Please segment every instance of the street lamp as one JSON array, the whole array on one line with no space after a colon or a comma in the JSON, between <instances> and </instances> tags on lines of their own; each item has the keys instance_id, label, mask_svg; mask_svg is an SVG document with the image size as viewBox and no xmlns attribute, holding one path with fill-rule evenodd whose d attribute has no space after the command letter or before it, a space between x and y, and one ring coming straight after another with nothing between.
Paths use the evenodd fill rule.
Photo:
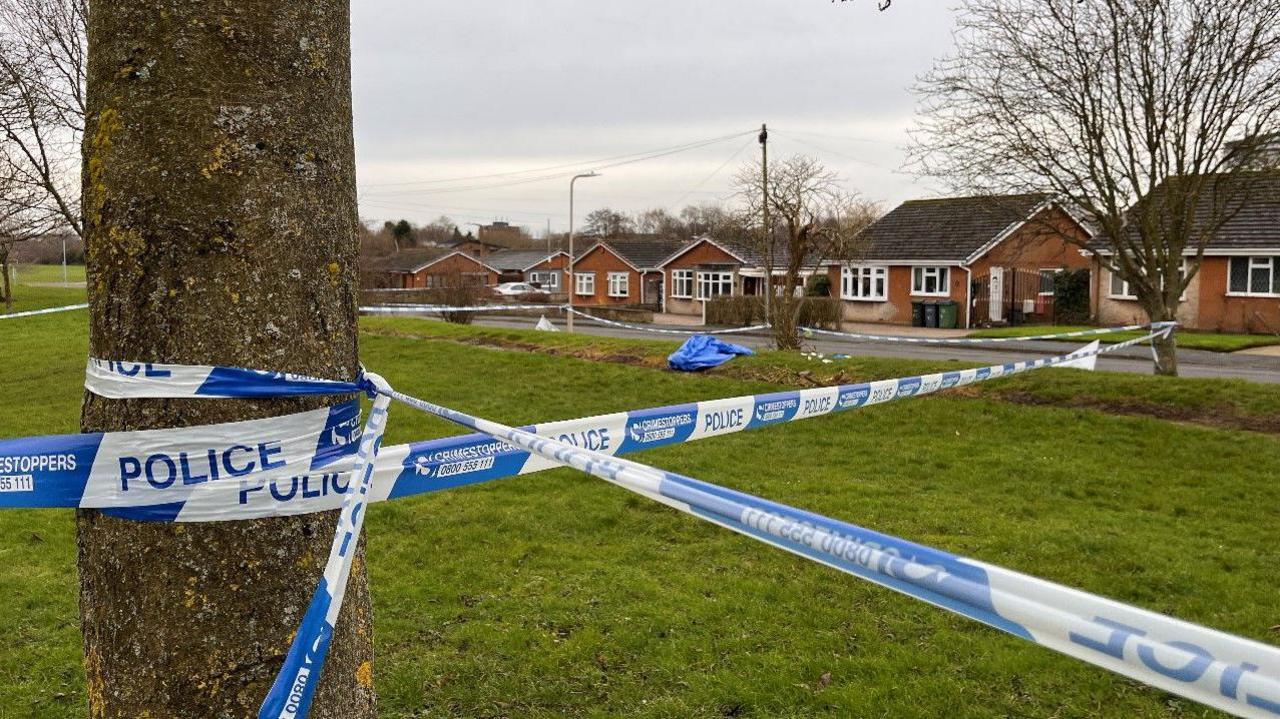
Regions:
<instances>
[{"instance_id":1,"label":"street lamp","mask_svg":"<svg viewBox=\"0 0 1280 719\"><path fill-rule=\"evenodd\" d=\"M568 285L568 310L566 314L566 321L567 331L571 333L574 331L574 320L573 307L576 290L576 277L574 273L575 256L574 251L574 186L578 179L598 177L600 173L593 171L587 173L574 176L570 183L569 231L569 260L567 281Z\"/></svg>"}]
</instances>

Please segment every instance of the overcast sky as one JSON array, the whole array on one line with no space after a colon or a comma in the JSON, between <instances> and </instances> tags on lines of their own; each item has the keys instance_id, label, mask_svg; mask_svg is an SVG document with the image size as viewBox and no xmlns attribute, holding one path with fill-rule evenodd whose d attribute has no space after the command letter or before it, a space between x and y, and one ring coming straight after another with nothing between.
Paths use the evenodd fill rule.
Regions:
<instances>
[{"instance_id":1,"label":"overcast sky","mask_svg":"<svg viewBox=\"0 0 1280 719\"><path fill-rule=\"evenodd\" d=\"M771 158L800 153L811 154L842 174L851 190L890 206L909 198L940 194L902 171L903 152L916 104L910 88L915 77L951 48L952 14L944 0L897 0L887 12L877 12L874 0L644 0L634 3L594 0L467 2L384 0L353 3L353 62L356 140L362 217L378 220L403 217L422 223L444 214L461 223L504 219L541 233L549 219L557 232L568 226L568 171L592 169L597 159L642 153L732 135L741 136L670 156L603 170L603 177L578 182L578 217L602 205L630 212L656 206L670 209L725 198L734 169L759 154L753 130L769 122Z\"/></svg>"}]
</instances>

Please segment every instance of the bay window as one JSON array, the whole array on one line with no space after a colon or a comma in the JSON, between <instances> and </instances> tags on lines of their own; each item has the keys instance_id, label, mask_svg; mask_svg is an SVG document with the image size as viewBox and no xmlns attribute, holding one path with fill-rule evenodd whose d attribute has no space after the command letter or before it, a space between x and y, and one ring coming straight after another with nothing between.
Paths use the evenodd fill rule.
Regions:
<instances>
[{"instance_id":1,"label":"bay window","mask_svg":"<svg viewBox=\"0 0 1280 719\"><path fill-rule=\"evenodd\" d=\"M864 301L885 301L887 297L887 268L882 266L858 265L851 265L841 268L841 299Z\"/></svg>"}]
</instances>

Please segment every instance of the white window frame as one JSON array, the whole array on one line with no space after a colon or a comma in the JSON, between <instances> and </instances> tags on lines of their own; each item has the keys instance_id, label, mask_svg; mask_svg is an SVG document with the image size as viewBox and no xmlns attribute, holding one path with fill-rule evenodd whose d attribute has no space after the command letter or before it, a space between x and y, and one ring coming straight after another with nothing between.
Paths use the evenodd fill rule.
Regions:
<instances>
[{"instance_id":1,"label":"white window frame","mask_svg":"<svg viewBox=\"0 0 1280 719\"><path fill-rule=\"evenodd\" d=\"M1041 274L1041 280L1043 280L1043 274L1047 272L1052 274L1054 277L1054 284L1056 289L1056 275L1066 269L1062 267L1052 267L1048 268L1039 268L1038 272ZM1042 290L1038 290L1038 296L1055 296L1055 291L1053 290L1046 292Z\"/></svg>"},{"instance_id":2,"label":"white window frame","mask_svg":"<svg viewBox=\"0 0 1280 719\"><path fill-rule=\"evenodd\" d=\"M691 269L673 269L671 272L672 292L671 297L677 299L694 299L695 283L694 271Z\"/></svg>"},{"instance_id":3,"label":"white window frame","mask_svg":"<svg viewBox=\"0 0 1280 719\"><path fill-rule=\"evenodd\" d=\"M1270 287L1275 287L1275 276L1280 270L1277 266L1280 262L1280 256L1249 256L1231 257L1228 261L1226 288L1226 296L1233 297L1254 297L1273 298L1280 297L1280 293L1270 292L1255 292L1252 288L1252 278L1255 265L1260 266L1264 262L1270 265L1271 274ZM1231 264L1238 260L1247 261L1246 282L1247 290L1243 292L1231 290Z\"/></svg>"},{"instance_id":4,"label":"white window frame","mask_svg":"<svg viewBox=\"0 0 1280 719\"><path fill-rule=\"evenodd\" d=\"M1109 274L1107 290L1108 292L1108 298L1117 300L1130 301L1137 301L1138 299L1132 288L1130 283L1126 280L1120 280L1118 273L1112 270L1108 270ZM1184 257L1182 260L1179 271L1181 276L1185 277L1188 270L1188 260ZM1116 293L1114 290L1116 281L1120 281L1122 293ZM1186 300L1186 292L1190 287L1184 288L1180 300ZM1227 280L1229 289L1230 276L1229 275L1230 269L1228 266L1228 276Z\"/></svg>"},{"instance_id":5,"label":"white window frame","mask_svg":"<svg viewBox=\"0 0 1280 719\"><path fill-rule=\"evenodd\" d=\"M950 297L950 266L914 266L912 270L912 276L911 295L923 297ZM935 279L938 290L931 292L924 291L927 279L931 276Z\"/></svg>"},{"instance_id":6,"label":"white window frame","mask_svg":"<svg viewBox=\"0 0 1280 719\"><path fill-rule=\"evenodd\" d=\"M702 300L710 299L715 297L734 296L734 273L730 271L697 271L696 276L697 299ZM717 288L727 291L709 294L706 289Z\"/></svg>"},{"instance_id":7,"label":"white window frame","mask_svg":"<svg viewBox=\"0 0 1280 719\"><path fill-rule=\"evenodd\" d=\"M547 270L545 271L534 271L529 273L529 283L540 285L545 289L550 290L559 290L560 280L560 272L555 270Z\"/></svg>"},{"instance_id":8,"label":"white window frame","mask_svg":"<svg viewBox=\"0 0 1280 719\"><path fill-rule=\"evenodd\" d=\"M1119 274L1111 269L1108 284L1108 297L1112 299L1123 300L1136 301L1137 298L1129 282L1120 278ZM1116 292L1116 285L1118 281L1120 284L1120 292Z\"/></svg>"},{"instance_id":9,"label":"white window frame","mask_svg":"<svg viewBox=\"0 0 1280 719\"><path fill-rule=\"evenodd\" d=\"M627 272L607 272L607 278L608 296L614 298L625 298L630 296L629 287L629 280L630 274Z\"/></svg>"},{"instance_id":10,"label":"white window frame","mask_svg":"<svg viewBox=\"0 0 1280 719\"><path fill-rule=\"evenodd\" d=\"M595 296L595 283L596 273L592 271L590 272L575 272L575 294L579 296Z\"/></svg>"},{"instance_id":11,"label":"white window frame","mask_svg":"<svg viewBox=\"0 0 1280 719\"><path fill-rule=\"evenodd\" d=\"M882 302L887 301L888 289L888 267L879 265L874 265L854 264L841 267L841 291L840 295L843 300L873 302ZM869 283L870 293L864 293L865 283Z\"/></svg>"}]
</instances>

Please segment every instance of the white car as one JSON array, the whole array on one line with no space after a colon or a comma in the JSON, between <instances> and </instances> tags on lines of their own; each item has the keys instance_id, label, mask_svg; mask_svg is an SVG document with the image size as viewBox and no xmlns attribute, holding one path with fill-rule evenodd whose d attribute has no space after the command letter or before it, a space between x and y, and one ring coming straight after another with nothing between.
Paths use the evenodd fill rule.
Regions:
<instances>
[{"instance_id":1,"label":"white car","mask_svg":"<svg viewBox=\"0 0 1280 719\"><path fill-rule=\"evenodd\" d=\"M550 292L527 283L521 282L510 282L500 284L494 288L494 293L500 296L507 297L516 297L530 295L540 295L549 296Z\"/></svg>"}]
</instances>

